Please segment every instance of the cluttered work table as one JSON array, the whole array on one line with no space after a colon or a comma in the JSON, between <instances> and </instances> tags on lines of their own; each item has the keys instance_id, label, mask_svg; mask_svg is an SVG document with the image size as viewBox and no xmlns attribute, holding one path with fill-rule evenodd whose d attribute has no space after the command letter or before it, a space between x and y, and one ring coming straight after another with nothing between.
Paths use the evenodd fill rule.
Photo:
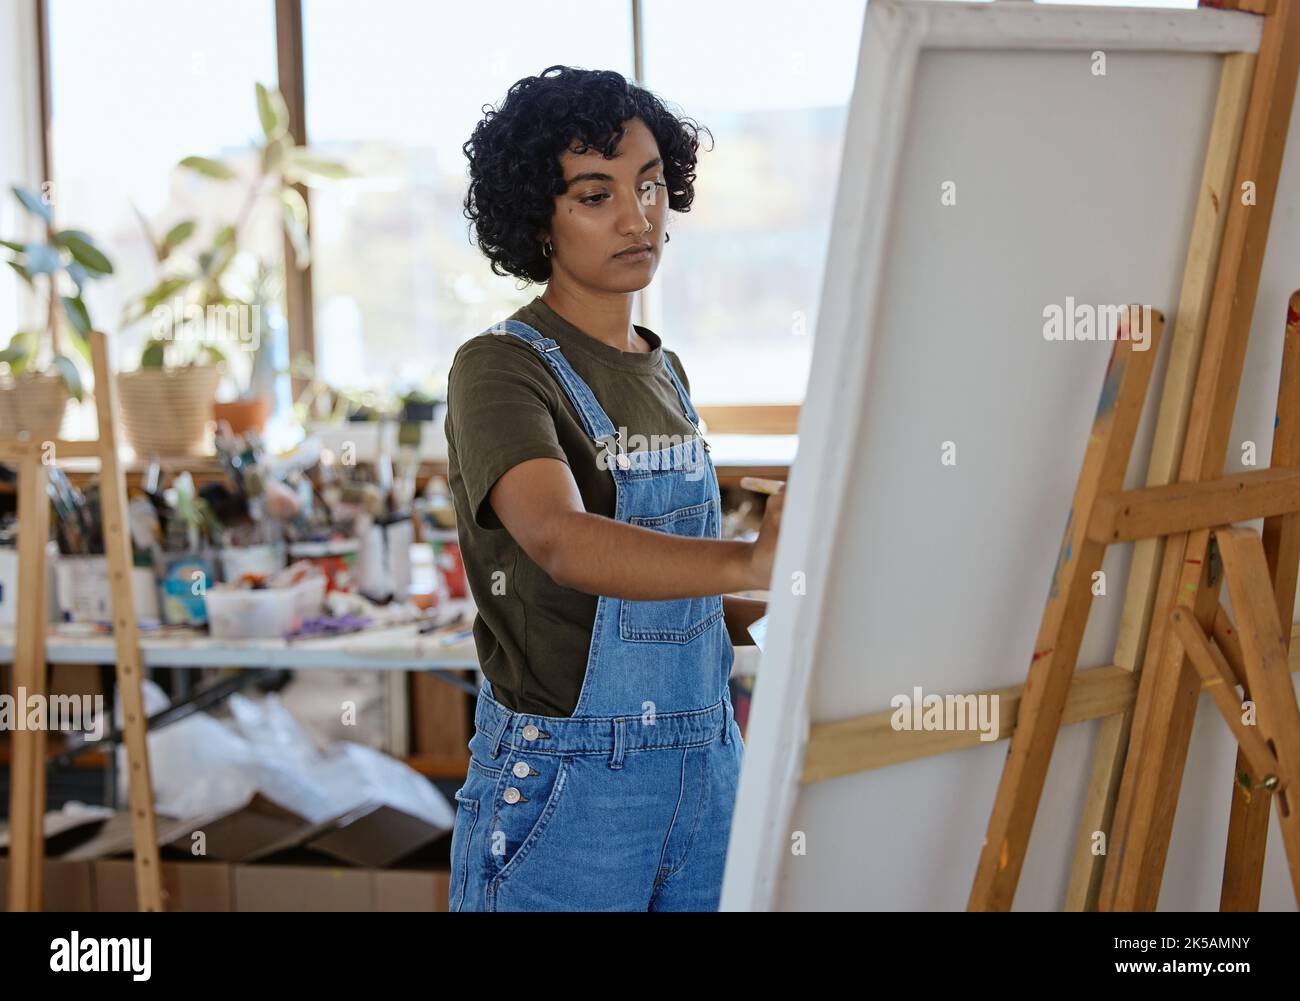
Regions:
<instances>
[{"instance_id":1,"label":"cluttered work table","mask_svg":"<svg viewBox=\"0 0 1300 1001\"><path fill-rule=\"evenodd\" d=\"M169 707L148 717L149 727L166 726L190 713L208 709L242 687L274 683L276 675L295 671L394 672L385 679L387 705L406 707L402 672L418 673L473 696L481 679L472 630L476 609L466 589L445 489L414 497L416 488L445 484L446 465L436 446L419 461L419 472L406 465L406 520L366 515L364 497L350 508L361 517L362 545L342 546L339 539L290 545L287 571L283 550L263 544L218 548L219 561L181 561L167 578L139 565L131 569L136 600L140 665L149 669L178 670ZM111 693L120 652L111 628L107 564L98 547L97 502L85 498L71 479L86 483L94 461L72 453L50 472L59 547L51 555L54 583L49 601L59 612L47 626L42 660L49 666L100 666L102 684ZM320 433L314 450L268 460L251 451L258 439L226 437L216 455L140 462L128 450L119 468L135 492L162 501L160 481L165 473L186 485L177 509L195 512L200 495L219 500L209 489L232 487L241 498L260 488L247 513L258 523L269 482L280 478L301 484L305 471L348 443ZM794 455L794 435L718 435L711 442L720 482L727 484L746 475L784 475ZM12 606L0 620L0 664L14 663L20 644ZM331 592L347 578L346 591L391 591L391 601L324 601L326 578ZM283 588L245 591L250 570L271 584L305 563L317 564L312 578L285 577ZM734 675L753 675L757 669L758 649L749 645L735 650ZM396 746L405 747L409 721L396 708L387 720ZM65 744L56 762L97 754L84 742ZM155 545L164 531L138 531L132 526L137 553ZM234 672L213 683L198 682L188 668ZM423 552L424 583L435 580L439 587L417 587L415 555ZM18 591L15 565L3 591L11 606ZM123 735L112 731L100 747L115 746ZM428 600L414 604L404 596L423 590ZM209 587L194 592L191 577L202 576ZM108 755L105 764L111 789L114 756ZM343 503L329 505L332 514L350 509ZM190 545L194 546L194 525L187 522ZM284 618L273 621L262 605ZM315 497L329 494L314 485ZM427 559L431 547L437 567Z\"/></svg>"},{"instance_id":2,"label":"cluttered work table","mask_svg":"<svg viewBox=\"0 0 1300 1001\"><path fill-rule=\"evenodd\" d=\"M447 671L477 670L479 663L470 627L476 610L469 599L451 599L447 604L448 617L456 621L446 627L429 630L427 619L380 623L353 632L297 639L214 639L189 627L164 627L140 637L145 667L210 668ZM47 638L46 659L48 664L114 664L116 656L112 633L86 630L73 624L52 624ZM757 647L736 648L735 674L755 674ZM12 662L14 651L14 628L0 626L0 663Z\"/></svg>"},{"instance_id":3,"label":"cluttered work table","mask_svg":"<svg viewBox=\"0 0 1300 1001\"><path fill-rule=\"evenodd\" d=\"M190 627L164 627L140 635L145 667L198 668L433 670L477 669L478 663L472 636L467 633L474 614L473 603L466 598L447 601L447 617L460 620L442 629L429 630L427 618L378 623L352 632L300 638L215 639ZM110 632L88 629L76 624L52 624L47 636L46 659L49 664L114 664L117 652ZM14 654L14 628L0 626L0 663L11 662Z\"/></svg>"}]
</instances>

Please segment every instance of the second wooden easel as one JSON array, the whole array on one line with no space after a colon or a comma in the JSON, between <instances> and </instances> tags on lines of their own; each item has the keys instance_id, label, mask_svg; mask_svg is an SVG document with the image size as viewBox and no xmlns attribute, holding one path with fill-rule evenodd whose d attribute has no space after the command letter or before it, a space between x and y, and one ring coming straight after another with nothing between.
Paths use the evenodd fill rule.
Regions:
<instances>
[{"instance_id":1,"label":"second wooden easel","mask_svg":"<svg viewBox=\"0 0 1300 1001\"><path fill-rule=\"evenodd\" d=\"M106 334L92 330L90 340L95 381L94 391L99 433L96 441L13 441L0 443L0 459L18 466L19 586L14 664L14 687L44 697L48 693L45 648L48 617L46 547L49 530L48 464L70 458L96 458L100 461L103 534L110 578L117 684L122 704L128 765L128 796L135 855L136 888L141 911L163 911L163 899L142 687L142 657L130 578L132 563L131 543L126 527L126 488L119 454L116 388L110 369ZM44 824L46 789L46 731L22 728L12 733L8 910L33 911L43 908Z\"/></svg>"},{"instance_id":2,"label":"second wooden easel","mask_svg":"<svg viewBox=\"0 0 1300 1001\"><path fill-rule=\"evenodd\" d=\"M1152 363L1134 356L1131 343L1118 342L1096 427L1089 443L1011 743L969 900L970 910L1010 909L1074 670L1092 596L1091 583L1109 543L1137 539L1164 539L1163 560L1117 804L1109 831L1098 905L1103 909L1155 909L1201 678L1187 657L1220 684L1240 681L1259 704L1260 741L1242 747L1246 786L1278 793L1293 881L1300 861L1292 782L1300 782L1300 726L1286 662L1282 622L1290 623L1300 559L1300 402L1297 397L1297 336L1288 328L1271 469L1230 477L1222 474L1300 64L1300 0L1243 0L1223 5L1266 15L1242 131L1232 194L1249 186L1258 193L1254 203L1230 197L1210 306L1176 484L1121 492ZM1234 802L1224 889L1225 908L1258 893L1269 798L1255 794L1244 808ZM1242 629L1232 630L1219 604L1221 555ZM1224 525L1258 517L1267 517L1264 539ZM1207 631L1230 653L1222 664L1201 647ZM1259 600L1266 589L1273 590L1274 603Z\"/></svg>"}]
</instances>

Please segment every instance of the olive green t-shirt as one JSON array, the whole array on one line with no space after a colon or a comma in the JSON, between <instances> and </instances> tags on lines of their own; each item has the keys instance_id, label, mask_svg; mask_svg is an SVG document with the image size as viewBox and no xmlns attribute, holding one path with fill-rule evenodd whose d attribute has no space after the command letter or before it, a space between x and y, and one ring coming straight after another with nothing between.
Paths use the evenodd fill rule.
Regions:
<instances>
[{"instance_id":1,"label":"olive green t-shirt","mask_svg":"<svg viewBox=\"0 0 1300 1001\"><path fill-rule=\"evenodd\" d=\"M473 628L480 665L498 700L516 712L571 717L583 685L598 597L558 585L517 544L497 518L487 498L495 482L513 466L532 458L549 457L567 462L588 512L613 518L617 498L611 472L597 461L603 449L588 437L577 412L545 360L522 339L504 332L487 332L471 338L457 349L448 375L446 430L450 487L457 516L457 530L469 588L478 610ZM627 436L676 435L685 438L694 434L665 363L668 356L689 393L689 383L678 359L649 328L633 326L651 346L650 352L625 352L588 336L553 310L539 296L511 316L556 341L565 358L590 389L616 429L625 428Z\"/></svg>"}]
</instances>

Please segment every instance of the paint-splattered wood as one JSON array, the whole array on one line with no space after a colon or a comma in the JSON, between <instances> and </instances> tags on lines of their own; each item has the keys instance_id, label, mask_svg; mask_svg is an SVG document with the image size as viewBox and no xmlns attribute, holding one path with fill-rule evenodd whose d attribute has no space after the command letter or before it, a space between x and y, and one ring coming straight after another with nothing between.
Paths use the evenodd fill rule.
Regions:
<instances>
[{"instance_id":1,"label":"paint-splattered wood","mask_svg":"<svg viewBox=\"0 0 1300 1001\"><path fill-rule=\"evenodd\" d=\"M1109 543L1156 537L1169 534L1300 512L1300 470L1274 466L1270 468L1236 474L1205 482L1171 484L1128 491L1098 499L1088 531L1090 539Z\"/></svg>"},{"instance_id":2,"label":"paint-splattered wood","mask_svg":"<svg viewBox=\"0 0 1300 1001\"><path fill-rule=\"evenodd\" d=\"M1253 530L1234 528L1217 533L1225 575L1237 619L1245 673L1256 710L1255 738L1276 757L1276 777L1282 780L1275 794L1280 800L1278 816L1296 898L1300 904L1300 713L1288 665L1289 628L1284 630L1277 606L1277 594L1271 585L1268 562L1261 539ZM1261 761L1257 749L1243 741L1242 749L1251 760L1250 776L1255 783L1267 774L1268 761ZM1229 718L1235 720L1234 707L1229 706ZM1254 858L1243 861L1246 866L1255 863ZM1294 588L1295 572L1290 587Z\"/></svg>"},{"instance_id":3,"label":"paint-splattered wood","mask_svg":"<svg viewBox=\"0 0 1300 1001\"><path fill-rule=\"evenodd\" d=\"M1234 781L1230 794L1230 819L1220 905L1222 911L1257 911L1261 892L1271 797L1251 794ZM1300 467L1300 290L1292 294L1288 308L1274 437L1270 461L1273 468ZM1273 584L1280 620L1286 624L1293 619L1297 576L1300 571L1300 516L1292 514L1266 519L1263 531L1263 545ZM1245 755L1239 751L1236 771L1249 771ZM1229 640L1220 636L1216 619L1216 640L1225 645ZM1250 698L1247 680L1245 697Z\"/></svg>"},{"instance_id":4,"label":"paint-splattered wood","mask_svg":"<svg viewBox=\"0 0 1300 1001\"><path fill-rule=\"evenodd\" d=\"M1257 775L1265 775L1275 771L1277 764L1276 759L1257 729L1244 723L1241 718L1241 706L1236 697L1234 671L1220 652L1213 647L1204 633L1183 607L1175 607L1170 620L1188 654L1189 659L1201 677L1204 687L1209 692L1250 763L1252 771Z\"/></svg>"},{"instance_id":5,"label":"paint-splattered wood","mask_svg":"<svg viewBox=\"0 0 1300 1001\"><path fill-rule=\"evenodd\" d=\"M1200 531L1167 539L1155 615L1149 640L1098 906L1107 910L1153 910L1156 906L1200 685L1167 621L1175 602L1192 608L1202 629L1211 626L1218 607L1217 588L1208 586L1209 532ZM1252 318L1300 64L1300 2L1279 0L1273 13L1266 16L1233 191L1254 187L1256 202L1248 206L1239 198L1231 199L1207 332L1180 473L1182 480L1205 480L1221 475Z\"/></svg>"},{"instance_id":6,"label":"paint-splattered wood","mask_svg":"<svg viewBox=\"0 0 1300 1001\"><path fill-rule=\"evenodd\" d=\"M1255 61L1254 52L1238 52L1224 58L1184 268L1145 483L1148 487L1171 483L1177 479L1208 317L1235 167L1238 158ZM1066 909L1074 912L1095 910L1105 856L1094 851L1098 833L1110 830L1131 728L1131 711L1104 720L1098 734L1091 774L1080 820ZM1130 671L1138 671L1150 628L1164 546L1163 537L1135 542L1129 569L1113 663Z\"/></svg>"}]
</instances>

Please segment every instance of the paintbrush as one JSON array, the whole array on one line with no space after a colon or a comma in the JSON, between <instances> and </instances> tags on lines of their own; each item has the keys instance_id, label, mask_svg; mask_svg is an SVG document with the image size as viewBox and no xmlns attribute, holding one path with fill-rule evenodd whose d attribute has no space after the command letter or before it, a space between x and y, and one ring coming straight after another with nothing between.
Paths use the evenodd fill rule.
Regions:
<instances>
[{"instance_id":1,"label":"paintbrush","mask_svg":"<svg viewBox=\"0 0 1300 1001\"><path fill-rule=\"evenodd\" d=\"M785 485L784 481L747 476L740 479L740 486L751 491L768 495L773 495L782 491Z\"/></svg>"}]
</instances>

